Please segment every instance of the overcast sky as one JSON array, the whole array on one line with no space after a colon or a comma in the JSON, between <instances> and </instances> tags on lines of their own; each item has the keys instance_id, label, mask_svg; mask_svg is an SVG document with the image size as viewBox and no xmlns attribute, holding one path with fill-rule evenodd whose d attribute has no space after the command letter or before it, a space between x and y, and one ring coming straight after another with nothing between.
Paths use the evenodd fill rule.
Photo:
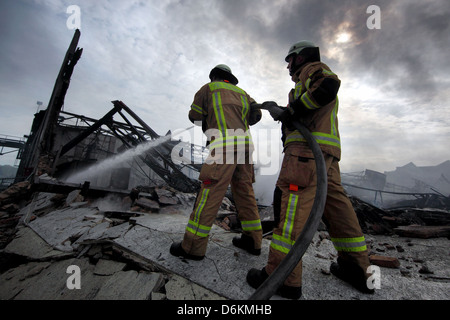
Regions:
<instances>
[{"instance_id":1,"label":"overcast sky","mask_svg":"<svg viewBox=\"0 0 450 320\"><path fill-rule=\"evenodd\" d=\"M19 137L29 133L38 100L46 107L66 51L74 33L67 25L74 16L66 11L70 5L79 6L82 56L75 68L63 110L99 119L112 108L111 100L121 100L159 134L191 126L187 116L194 95L202 85L209 81L208 74L215 65L222 63L229 65L239 81L239 85L260 103L269 99L286 106L288 93L294 84L290 79L284 59L290 46L303 39L314 41L321 49L322 60L341 78L339 120L342 145L341 171L349 172L366 170L391 171L412 161L419 166L437 165L450 159L449 143L450 131L450 90L449 35L450 7L447 0L424 1L420 0L400 1L290 0L163 0L153 1L0 0L0 134ZM256 143L278 138L279 126L265 110L263 120L253 128L257 138ZM14 164L14 154L0 156L0 164ZM374 11L366 11L371 4L380 7L379 21ZM369 29L367 21L379 24L380 29ZM258 139L258 132L269 134L268 139Z\"/></svg>"}]
</instances>

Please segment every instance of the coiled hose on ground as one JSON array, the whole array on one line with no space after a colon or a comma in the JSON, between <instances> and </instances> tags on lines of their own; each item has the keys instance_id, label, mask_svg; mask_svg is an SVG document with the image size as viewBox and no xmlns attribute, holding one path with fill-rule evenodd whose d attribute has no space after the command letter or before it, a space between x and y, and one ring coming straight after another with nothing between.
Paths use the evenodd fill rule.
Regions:
<instances>
[{"instance_id":1,"label":"coiled hose on ground","mask_svg":"<svg viewBox=\"0 0 450 320\"><path fill-rule=\"evenodd\" d=\"M324 210L327 194L327 174L325 161L321 149L311 133L306 127L297 121L292 121L294 127L303 135L312 151L315 159L317 179L317 187L314 202L309 216L301 233L290 251L274 271L249 298L249 300L269 300L275 293L302 258L312 240L320 222ZM259 108L268 110L270 109L259 106Z\"/></svg>"}]
</instances>

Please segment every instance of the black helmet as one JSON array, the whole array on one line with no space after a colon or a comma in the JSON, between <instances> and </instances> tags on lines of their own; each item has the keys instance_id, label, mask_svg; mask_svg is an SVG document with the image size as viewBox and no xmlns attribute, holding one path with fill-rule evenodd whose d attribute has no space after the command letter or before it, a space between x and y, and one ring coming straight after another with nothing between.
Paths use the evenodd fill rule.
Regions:
<instances>
[{"instance_id":1,"label":"black helmet","mask_svg":"<svg viewBox=\"0 0 450 320\"><path fill-rule=\"evenodd\" d=\"M234 85L238 85L238 79L233 75L231 69L226 65L224 64L220 64L218 65L212 69L209 75L210 80L212 81L213 77L217 77L222 79L227 80Z\"/></svg>"}]
</instances>

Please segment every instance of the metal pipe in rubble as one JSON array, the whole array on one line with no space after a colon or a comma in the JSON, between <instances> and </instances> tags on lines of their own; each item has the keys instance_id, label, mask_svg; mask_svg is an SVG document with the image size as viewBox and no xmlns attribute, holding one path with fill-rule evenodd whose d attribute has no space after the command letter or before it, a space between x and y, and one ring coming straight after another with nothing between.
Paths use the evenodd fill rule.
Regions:
<instances>
[{"instance_id":1,"label":"metal pipe in rubble","mask_svg":"<svg viewBox=\"0 0 450 320\"><path fill-rule=\"evenodd\" d=\"M249 298L249 300L267 300L271 298L300 261L312 240L320 222L324 210L327 193L327 174L325 162L321 149L311 133L304 125L296 121L292 121L294 127L303 135L312 151L315 159L317 179L317 187L314 202L308 219L301 233L290 251L274 271Z\"/></svg>"}]
</instances>

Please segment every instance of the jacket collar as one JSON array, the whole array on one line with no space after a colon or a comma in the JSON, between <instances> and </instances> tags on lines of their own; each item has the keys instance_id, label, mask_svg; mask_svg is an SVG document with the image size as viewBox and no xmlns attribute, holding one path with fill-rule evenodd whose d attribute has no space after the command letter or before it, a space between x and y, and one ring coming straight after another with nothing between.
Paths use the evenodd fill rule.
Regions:
<instances>
[{"instance_id":1,"label":"jacket collar","mask_svg":"<svg viewBox=\"0 0 450 320\"><path fill-rule=\"evenodd\" d=\"M298 69L296 73L293 74L291 78L294 83L298 83L300 80L300 76L302 69L303 71L304 66L302 66L302 67Z\"/></svg>"}]
</instances>

